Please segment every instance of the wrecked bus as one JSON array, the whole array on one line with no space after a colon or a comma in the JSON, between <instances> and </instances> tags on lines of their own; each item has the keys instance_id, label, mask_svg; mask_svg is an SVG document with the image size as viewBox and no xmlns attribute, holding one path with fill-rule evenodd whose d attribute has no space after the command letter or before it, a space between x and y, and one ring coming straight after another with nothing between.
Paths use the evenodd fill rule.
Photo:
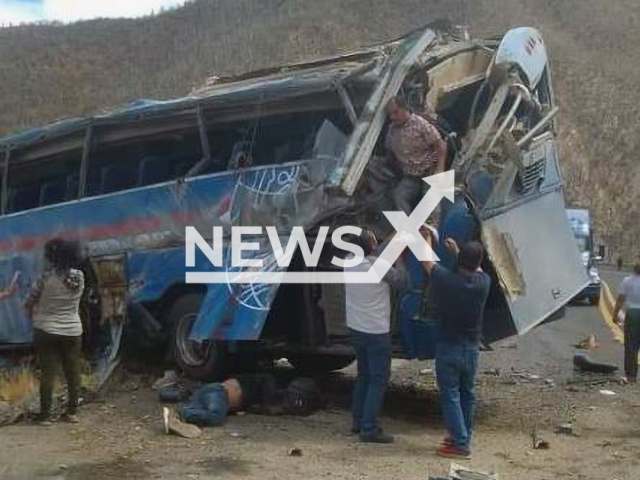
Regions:
<instances>
[{"instance_id":1,"label":"wrecked bus","mask_svg":"<svg viewBox=\"0 0 640 480\"><path fill-rule=\"evenodd\" d=\"M0 140L0 153L3 157L0 230L0 287L21 270L20 293L1 302L0 344L23 345L31 343L31 327L21 308L21 297L43 264L42 246L54 236L78 239L86 246L88 286L82 303L86 351L113 364L121 338L127 343L166 348L186 373L207 380L250 360L286 357L298 369L319 372L342 368L353 360L344 319L344 285L335 284L187 284L185 277L185 227L194 225L203 234L220 225L227 233L231 226L275 226L284 237L295 226L303 226L311 245L320 226L359 225L382 236L390 230L382 211L395 209L389 195L396 179L384 156L385 105L399 91L419 114L432 104L449 147L447 169L455 171L455 201L442 200L438 226L441 237L482 240L489 255L484 267L493 280L486 308L485 343L526 332L556 313L588 283L565 213L555 129L555 106L547 54L541 34L532 28L517 28L501 38L477 40L455 27L441 25L424 27L396 41L302 64L264 70L231 78L216 78L187 97L168 101L142 101L86 118L69 119ZM393 293L394 355L406 358L432 358L436 331L420 314L427 280L417 262L408 260L409 287ZM265 260L263 270L278 270L270 249L260 248L252 254ZM325 245L317 270L331 270L332 245ZM215 269L199 251L193 270L204 271ZM220 272L235 274L227 253ZM445 265L454 263L445 251L436 251ZM304 269L297 254L289 269ZM266 239L255 237L262 248Z\"/></svg>"}]
</instances>

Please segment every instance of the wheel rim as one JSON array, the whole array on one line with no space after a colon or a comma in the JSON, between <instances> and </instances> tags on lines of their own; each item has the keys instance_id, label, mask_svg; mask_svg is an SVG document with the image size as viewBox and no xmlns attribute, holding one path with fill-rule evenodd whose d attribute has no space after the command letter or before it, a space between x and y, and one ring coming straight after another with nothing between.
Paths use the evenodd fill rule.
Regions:
<instances>
[{"instance_id":1,"label":"wheel rim","mask_svg":"<svg viewBox=\"0 0 640 480\"><path fill-rule=\"evenodd\" d=\"M189 339L189 335L197 317L197 313L185 315L180 321L175 336L176 347L179 357L187 366L196 367L204 365L213 353L214 347L213 343L209 341L197 342Z\"/></svg>"}]
</instances>

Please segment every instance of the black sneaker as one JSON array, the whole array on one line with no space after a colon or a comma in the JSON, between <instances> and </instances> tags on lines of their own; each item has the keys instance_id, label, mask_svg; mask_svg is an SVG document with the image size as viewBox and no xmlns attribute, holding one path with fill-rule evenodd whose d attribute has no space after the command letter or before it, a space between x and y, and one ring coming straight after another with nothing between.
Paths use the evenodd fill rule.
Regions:
<instances>
[{"instance_id":1,"label":"black sneaker","mask_svg":"<svg viewBox=\"0 0 640 480\"><path fill-rule=\"evenodd\" d=\"M360 441L366 443L370 443L389 444L394 442L394 437L391 435L385 433L381 430L377 431L378 432L368 434L360 433Z\"/></svg>"}]
</instances>

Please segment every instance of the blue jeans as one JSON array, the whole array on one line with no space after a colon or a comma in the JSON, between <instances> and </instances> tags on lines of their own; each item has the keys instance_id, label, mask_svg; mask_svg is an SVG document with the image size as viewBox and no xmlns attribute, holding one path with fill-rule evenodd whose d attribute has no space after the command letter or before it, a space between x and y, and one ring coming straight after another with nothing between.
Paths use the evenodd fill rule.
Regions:
<instances>
[{"instance_id":1,"label":"blue jeans","mask_svg":"<svg viewBox=\"0 0 640 480\"><path fill-rule=\"evenodd\" d=\"M477 344L459 341L440 341L436 349L436 373L444 419L450 437L457 448L469 451L473 432L473 420L475 401L474 385L478 365L479 349Z\"/></svg>"},{"instance_id":2,"label":"blue jeans","mask_svg":"<svg viewBox=\"0 0 640 480\"><path fill-rule=\"evenodd\" d=\"M353 419L353 428L360 430L361 434L366 435L375 433L379 430L378 419L383 403L385 392L390 378L391 356L391 339L389 334L370 334L353 330L350 330L357 358L357 377L353 393L352 413Z\"/></svg>"},{"instance_id":3,"label":"blue jeans","mask_svg":"<svg viewBox=\"0 0 640 480\"><path fill-rule=\"evenodd\" d=\"M221 426L225 421L229 411L229 403L227 391L221 383L213 383L204 385L195 391L190 399L183 404L182 411L182 417L186 422L207 427Z\"/></svg>"}]
</instances>

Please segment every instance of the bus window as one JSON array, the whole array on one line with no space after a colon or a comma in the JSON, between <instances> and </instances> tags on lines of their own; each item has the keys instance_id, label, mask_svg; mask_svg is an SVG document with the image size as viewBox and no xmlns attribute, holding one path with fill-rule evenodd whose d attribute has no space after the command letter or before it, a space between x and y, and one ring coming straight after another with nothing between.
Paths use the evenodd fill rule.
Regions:
<instances>
[{"instance_id":1,"label":"bus window","mask_svg":"<svg viewBox=\"0 0 640 480\"><path fill-rule=\"evenodd\" d=\"M150 138L139 138L118 144L101 144L97 142L92 152L87 175L86 196L92 196L163 183L179 176L182 171L186 172L201 159L201 151L200 142L197 130L182 132L173 132Z\"/></svg>"},{"instance_id":2,"label":"bus window","mask_svg":"<svg viewBox=\"0 0 640 480\"><path fill-rule=\"evenodd\" d=\"M39 184L30 184L32 185L19 186L14 186L9 189L9 194L8 209L10 213L18 212L34 208L38 206L40 190Z\"/></svg>"},{"instance_id":3,"label":"bus window","mask_svg":"<svg viewBox=\"0 0 640 480\"><path fill-rule=\"evenodd\" d=\"M266 116L248 122L246 121L209 131L209 141L213 159L220 160L211 163L221 170L231 170L303 160L310 159L317 133L325 120L329 121L342 131L347 132L351 129L348 119L342 110L321 112L307 112Z\"/></svg>"},{"instance_id":4,"label":"bus window","mask_svg":"<svg viewBox=\"0 0 640 480\"><path fill-rule=\"evenodd\" d=\"M136 186L137 178L137 169L135 163L134 163L133 167L127 164L121 163L122 164L108 165L103 167L101 173L100 191L104 194L132 188Z\"/></svg>"},{"instance_id":5,"label":"bus window","mask_svg":"<svg viewBox=\"0 0 640 480\"><path fill-rule=\"evenodd\" d=\"M349 122L342 110L322 112L321 114L304 112L292 115L278 116L262 119L255 136L255 144L253 150L253 165L279 164L294 161L309 159L311 155L315 136L326 119L342 131L349 131Z\"/></svg>"},{"instance_id":6,"label":"bus window","mask_svg":"<svg viewBox=\"0 0 640 480\"><path fill-rule=\"evenodd\" d=\"M81 154L78 150L59 154L42 160L20 163L20 156L16 155L9 166L8 185L8 196L7 213L13 213L64 202L77 197L77 185L74 194L68 193L67 176L78 173L80 166Z\"/></svg>"},{"instance_id":7,"label":"bus window","mask_svg":"<svg viewBox=\"0 0 640 480\"><path fill-rule=\"evenodd\" d=\"M59 178L43 183L40 187L38 206L44 206L64 202L66 197L67 181L65 177L59 177Z\"/></svg>"},{"instance_id":8,"label":"bus window","mask_svg":"<svg viewBox=\"0 0 640 480\"><path fill-rule=\"evenodd\" d=\"M172 178L172 169L170 163L165 158L149 156L141 160L138 172L137 185L140 186L146 186L166 182Z\"/></svg>"}]
</instances>

